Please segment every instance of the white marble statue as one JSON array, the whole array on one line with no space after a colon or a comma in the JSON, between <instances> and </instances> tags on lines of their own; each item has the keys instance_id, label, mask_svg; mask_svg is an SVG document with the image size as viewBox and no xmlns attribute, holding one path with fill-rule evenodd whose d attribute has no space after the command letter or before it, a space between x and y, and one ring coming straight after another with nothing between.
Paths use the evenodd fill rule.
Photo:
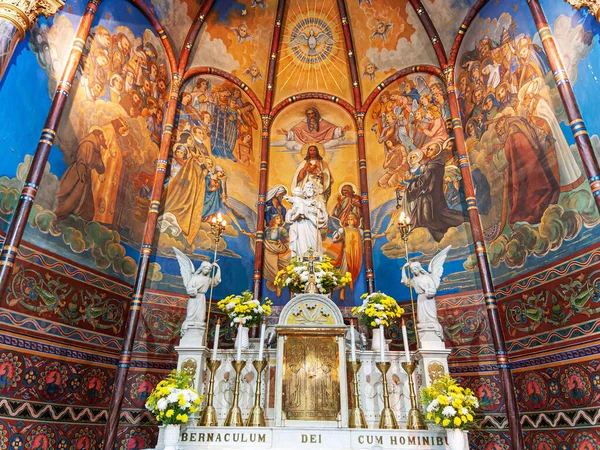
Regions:
<instances>
[{"instance_id":1,"label":"white marble statue","mask_svg":"<svg viewBox=\"0 0 600 450\"><path fill-rule=\"evenodd\" d=\"M174 246L173 249L178 261L183 282L187 292L190 298L187 304L186 318L181 327L181 335L184 336L187 331L191 328L205 327L206 303L206 292L210 289L211 285L216 287L221 281L221 273L220 268L217 263L202 262L198 269L195 270L193 263L188 256ZM211 281L211 271L214 266L216 269L212 275Z\"/></svg>"},{"instance_id":2,"label":"white marble statue","mask_svg":"<svg viewBox=\"0 0 600 450\"><path fill-rule=\"evenodd\" d=\"M443 265L451 246L449 246L437 253L431 261L427 272L418 261L405 264L402 270L402 283L409 287L413 287L417 295L417 329L419 336L423 341L423 335L433 331L439 340L443 340L443 333L442 328L438 320L436 302L435 297L440 283L443 270ZM407 272L407 266L411 270L411 276Z\"/></svg>"},{"instance_id":3,"label":"white marble statue","mask_svg":"<svg viewBox=\"0 0 600 450\"><path fill-rule=\"evenodd\" d=\"M289 246L293 256L301 257L306 253L309 248L313 248L318 255L323 255L322 244L321 230L326 229L328 222L328 214L324 202L317 197L317 190L315 186L311 181L305 184L300 196L300 190L294 189L294 197L285 197L293 206L286 212L286 222L290 224L289 240L290 244Z\"/></svg>"}]
</instances>

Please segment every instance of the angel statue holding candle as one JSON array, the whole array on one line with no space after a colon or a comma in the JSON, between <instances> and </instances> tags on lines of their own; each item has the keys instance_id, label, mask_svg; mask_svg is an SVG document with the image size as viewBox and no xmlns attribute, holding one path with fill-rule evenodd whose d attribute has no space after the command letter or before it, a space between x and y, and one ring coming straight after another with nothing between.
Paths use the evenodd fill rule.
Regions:
<instances>
[{"instance_id":1,"label":"angel statue holding candle","mask_svg":"<svg viewBox=\"0 0 600 450\"><path fill-rule=\"evenodd\" d=\"M415 261L406 263L402 270L402 283L410 288L414 288L417 295L417 329L420 331L432 330L438 337L443 340L443 331L438 319L436 302L435 298L441 279L443 272L443 266L451 246L449 246L437 253L431 261L427 271L422 267L421 263ZM411 271L408 275L407 268Z\"/></svg>"},{"instance_id":2,"label":"angel statue holding candle","mask_svg":"<svg viewBox=\"0 0 600 450\"><path fill-rule=\"evenodd\" d=\"M187 292L190 297L187 306L186 317L181 328L181 333L182 337L190 328L198 328L204 326L205 322L206 308L206 294L209 289L217 285L221 282L221 270L217 263L202 262L198 269L196 270L193 263L187 255L175 247L172 247L178 261L183 282ZM211 274L214 266L215 270L211 277Z\"/></svg>"}]
</instances>

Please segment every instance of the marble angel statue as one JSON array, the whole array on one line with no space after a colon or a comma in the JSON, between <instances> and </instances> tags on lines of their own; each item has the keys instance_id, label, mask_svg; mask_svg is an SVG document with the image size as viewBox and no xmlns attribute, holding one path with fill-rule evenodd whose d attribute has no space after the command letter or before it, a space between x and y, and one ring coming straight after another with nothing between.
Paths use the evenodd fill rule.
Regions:
<instances>
[{"instance_id":1,"label":"marble angel statue","mask_svg":"<svg viewBox=\"0 0 600 450\"><path fill-rule=\"evenodd\" d=\"M182 325L181 332L182 337L191 328L195 328L204 327L206 311L206 293L210 288L212 284L213 288L221 282L221 273L220 268L217 263L202 262L198 269L196 270L193 263L188 256L178 249L173 246L173 250L177 258L180 268L181 275L183 279L183 283L190 298L187 304L187 311L185 320ZM213 267L216 269L211 278L211 272Z\"/></svg>"},{"instance_id":2,"label":"marble angel statue","mask_svg":"<svg viewBox=\"0 0 600 450\"><path fill-rule=\"evenodd\" d=\"M402 283L409 287L413 287L417 295L417 330L423 333L427 331L433 331L441 341L443 338L443 333L442 328L438 320L436 302L435 298L441 279L443 272L443 265L452 246L448 246L435 255L430 263L427 271L422 267L420 263L415 261L405 264L402 270ZM407 266L411 272L411 276L407 272Z\"/></svg>"}]
</instances>

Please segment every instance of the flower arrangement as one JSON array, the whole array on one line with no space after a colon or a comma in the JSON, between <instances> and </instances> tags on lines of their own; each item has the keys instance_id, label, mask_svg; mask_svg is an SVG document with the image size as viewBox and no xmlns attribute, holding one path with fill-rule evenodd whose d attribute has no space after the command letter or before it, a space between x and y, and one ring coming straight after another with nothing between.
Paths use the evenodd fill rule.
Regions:
<instances>
[{"instance_id":1,"label":"flower arrangement","mask_svg":"<svg viewBox=\"0 0 600 450\"><path fill-rule=\"evenodd\" d=\"M253 299L253 294L249 291L245 291L240 295L231 295L222 300L217 303L218 308L227 314L231 322L232 327L240 324L248 328L261 323L262 318L271 314L272 301L266 297L262 303L258 300Z\"/></svg>"},{"instance_id":2,"label":"flower arrangement","mask_svg":"<svg viewBox=\"0 0 600 450\"><path fill-rule=\"evenodd\" d=\"M195 389L191 388L191 376L187 375L181 371L173 370L166 379L159 382L146 401L145 407L155 416L157 421L162 425L168 425L183 424L187 422L189 415L198 411L202 398Z\"/></svg>"},{"instance_id":3,"label":"flower arrangement","mask_svg":"<svg viewBox=\"0 0 600 450\"><path fill-rule=\"evenodd\" d=\"M384 293L380 292L376 292L371 294L364 294L360 297L363 301L362 305L353 308L351 312L364 322L371 328L377 328L381 325L388 326L396 319L400 318L405 312L403 308L398 305L395 299Z\"/></svg>"},{"instance_id":4,"label":"flower arrangement","mask_svg":"<svg viewBox=\"0 0 600 450\"><path fill-rule=\"evenodd\" d=\"M352 281L351 273L346 272L345 276L339 269L335 269L329 256L323 256L313 262L313 268L317 287L320 293L327 294L334 290L345 286ZM304 293L310 274L310 262L301 260L303 259L294 256L286 268L279 271L273 283L279 287L288 287L293 293Z\"/></svg>"},{"instance_id":5,"label":"flower arrangement","mask_svg":"<svg viewBox=\"0 0 600 450\"><path fill-rule=\"evenodd\" d=\"M472 425L474 418L474 410L479 407L478 399L470 389L461 387L456 380L449 375L444 375L433 383L430 387L423 387L421 390L421 396L420 401L425 406L428 420L433 420L438 424L445 428L465 429Z\"/></svg>"}]
</instances>

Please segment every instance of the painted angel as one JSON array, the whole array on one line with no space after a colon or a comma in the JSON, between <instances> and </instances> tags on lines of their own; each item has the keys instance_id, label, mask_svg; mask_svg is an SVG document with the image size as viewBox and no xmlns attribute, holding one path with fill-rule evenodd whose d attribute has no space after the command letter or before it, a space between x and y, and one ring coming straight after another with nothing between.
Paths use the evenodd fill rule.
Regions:
<instances>
[{"instance_id":1,"label":"painted angel","mask_svg":"<svg viewBox=\"0 0 600 450\"><path fill-rule=\"evenodd\" d=\"M195 270L193 263L188 256L178 249L174 247L172 247L178 261L183 282L187 292L190 298L187 304L187 308L186 317L181 328L181 334L182 336L191 328L203 326L205 322L206 306L206 299L205 295L211 286L217 286L221 281L221 273L220 268L217 263L202 262L198 269ZM214 272L213 267L216 269Z\"/></svg>"},{"instance_id":2,"label":"painted angel","mask_svg":"<svg viewBox=\"0 0 600 450\"><path fill-rule=\"evenodd\" d=\"M435 298L441 279L443 272L443 265L452 246L448 246L439 252L431 261L427 272L418 261L405 264L402 270L402 283L409 287L413 287L417 295L417 329L433 329L440 339L443 339L442 327L439 323L437 315L437 308ZM407 267L411 270L411 276L407 272Z\"/></svg>"}]
</instances>

